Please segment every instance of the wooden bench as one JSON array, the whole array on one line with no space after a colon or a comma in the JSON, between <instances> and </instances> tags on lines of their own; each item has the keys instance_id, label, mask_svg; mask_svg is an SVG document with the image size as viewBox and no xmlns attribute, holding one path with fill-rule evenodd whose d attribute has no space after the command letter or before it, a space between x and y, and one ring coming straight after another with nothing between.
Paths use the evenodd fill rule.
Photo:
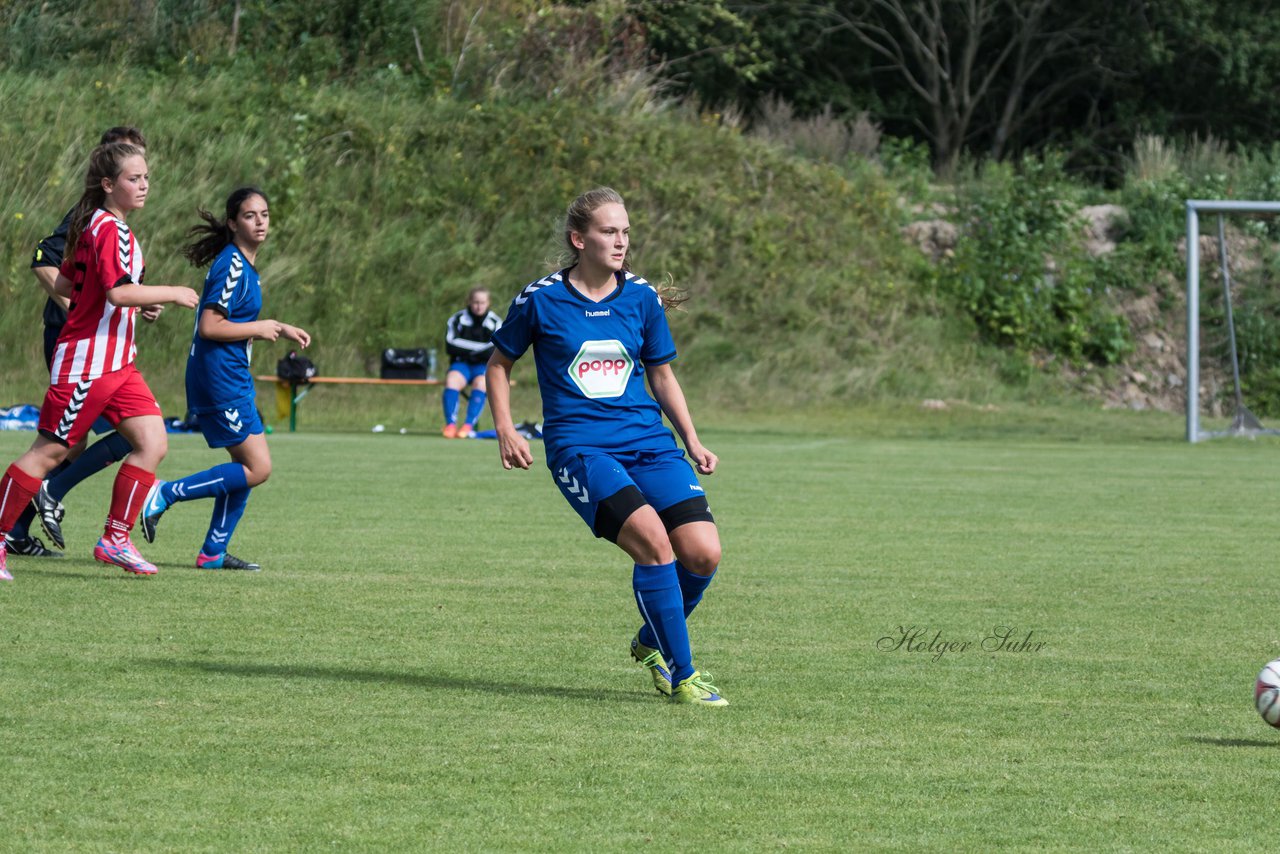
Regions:
<instances>
[{"instance_id":1,"label":"wooden bench","mask_svg":"<svg viewBox=\"0 0 1280 854\"><path fill-rule=\"evenodd\" d=\"M398 386L428 386L441 385L442 381L438 379L389 379L358 377L314 377L305 382L283 380L273 375L256 375L257 381L274 383L284 394L286 389L289 397L289 432L296 432L296 419L297 405L311 390L313 386L324 384L348 384Z\"/></svg>"}]
</instances>

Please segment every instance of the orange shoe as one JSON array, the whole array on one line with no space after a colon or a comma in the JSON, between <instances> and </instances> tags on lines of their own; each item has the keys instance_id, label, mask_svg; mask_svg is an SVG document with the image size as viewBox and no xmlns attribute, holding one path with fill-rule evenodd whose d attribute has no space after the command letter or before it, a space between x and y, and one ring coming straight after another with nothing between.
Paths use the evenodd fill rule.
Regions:
<instances>
[{"instance_id":1,"label":"orange shoe","mask_svg":"<svg viewBox=\"0 0 1280 854\"><path fill-rule=\"evenodd\" d=\"M457 425L453 423L449 423L444 426L442 433L443 437L447 439L452 439L457 437L458 431Z\"/></svg>"},{"instance_id":2,"label":"orange shoe","mask_svg":"<svg viewBox=\"0 0 1280 854\"><path fill-rule=\"evenodd\" d=\"M472 425L464 423L457 430L456 438L462 439L469 438L474 434L474 429Z\"/></svg>"}]
</instances>

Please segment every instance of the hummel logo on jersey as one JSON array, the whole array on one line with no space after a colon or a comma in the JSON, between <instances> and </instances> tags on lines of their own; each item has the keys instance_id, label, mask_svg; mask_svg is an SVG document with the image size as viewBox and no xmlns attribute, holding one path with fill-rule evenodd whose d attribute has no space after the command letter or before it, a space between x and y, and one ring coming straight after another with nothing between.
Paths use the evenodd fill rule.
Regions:
<instances>
[{"instance_id":1,"label":"hummel logo on jersey","mask_svg":"<svg viewBox=\"0 0 1280 854\"><path fill-rule=\"evenodd\" d=\"M237 254L233 254L231 260L229 273L224 283L223 289L219 298L219 303L224 306L228 306L237 285L241 277L243 269L243 259Z\"/></svg>"},{"instance_id":2,"label":"hummel logo on jersey","mask_svg":"<svg viewBox=\"0 0 1280 854\"><path fill-rule=\"evenodd\" d=\"M223 413L228 425L233 431L238 432L243 428L243 422L240 417L238 409L226 410Z\"/></svg>"},{"instance_id":3,"label":"hummel logo on jersey","mask_svg":"<svg viewBox=\"0 0 1280 854\"><path fill-rule=\"evenodd\" d=\"M558 272L552 275L531 283L524 288L514 301L514 305L522 305L537 291L547 286L562 280L560 273Z\"/></svg>"},{"instance_id":4,"label":"hummel logo on jersey","mask_svg":"<svg viewBox=\"0 0 1280 854\"><path fill-rule=\"evenodd\" d=\"M58 438L66 439L89 393L91 382L82 381L77 383L76 387L72 393L70 400L55 432Z\"/></svg>"},{"instance_id":5,"label":"hummel logo on jersey","mask_svg":"<svg viewBox=\"0 0 1280 854\"><path fill-rule=\"evenodd\" d=\"M118 236L118 248L122 270L131 271L131 246L130 233L127 227L123 223L117 222Z\"/></svg>"},{"instance_id":6,"label":"hummel logo on jersey","mask_svg":"<svg viewBox=\"0 0 1280 854\"><path fill-rule=\"evenodd\" d=\"M570 477L567 467L561 469L557 474L559 481L565 485L565 490L582 503L589 503L589 498L588 491L585 485L580 485L576 477Z\"/></svg>"},{"instance_id":7,"label":"hummel logo on jersey","mask_svg":"<svg viewBox=\"0 0 1280 854\"><path fill-rule=\"evenodd\" d=\"M608 309L596 311L588 310L585 311L585 317L606 317L610 316L610 310Z\"/></svg>"}]
</instances>

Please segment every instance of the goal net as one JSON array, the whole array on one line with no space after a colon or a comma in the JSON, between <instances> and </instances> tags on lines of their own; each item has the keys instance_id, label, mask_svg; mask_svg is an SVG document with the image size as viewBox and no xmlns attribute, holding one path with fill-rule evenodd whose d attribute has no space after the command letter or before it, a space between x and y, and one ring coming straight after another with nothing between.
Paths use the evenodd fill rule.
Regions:
<instances>
[{"instance_id":1,"label":"goal net","mask_svg":"<svg viewBox=\"0 0 1280 854\"><path fill-rule=\"evenodd\" d=\"M1187 441L1192 442L1224 436L1280 435L1280 430L1265 425L1269 421L1280 427L1280 337L1280 291L1276 287L1277 272L1274 249L1268 253L1267 223L1256 216L1280 214L1280 202L1192 200L1186 202L1187 232Z\"/></svg>"}]
</instances>

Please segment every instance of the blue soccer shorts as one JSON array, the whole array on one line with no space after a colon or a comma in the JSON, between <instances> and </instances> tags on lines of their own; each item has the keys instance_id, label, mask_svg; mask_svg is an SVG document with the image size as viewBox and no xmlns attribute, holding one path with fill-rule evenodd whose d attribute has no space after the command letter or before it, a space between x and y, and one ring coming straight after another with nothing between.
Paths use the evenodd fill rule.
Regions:
<instances>
[{"instance_id":1,"label":"blue soccer shorts","mask_svg":"<svg viewBox=\"0 0 1280 854\"><path fill-rule=\"evenodd\" d=\"M455 361L450 364L449 371L460 373L465 377L467 384L472 384L477 377L484 377L487 367L487 362L483 362L476 364L459 361Z\"/></svg>"},{"instance_id":2,"label":"blue soccer shorts","mask_svg":"<svg viewBox=\"0 0 1280 854\"><path fill-rule=\"evenodd\" d=\"M644 501L660 513L692 498L705 499L705 492L680 448L672 448L668 450L612 452L589 449L563 454L561 458L549 464L554 480L565 498L596 536L615 540L617 531L605 532L597 527L597 516L601 503L630 487L637 488Z\"/></svg>"},{"instance_id":3,"label":"blue soccer shorts","mask_svg":"<svg viewBox=\"0 0 1280 854\"><path fill-rule=\"evenodd\" d=\"M263 433L264 429L256 406L252 399L238 404L222 407L212 412L203 412L198 415L198 426L210 448L224 448L238 446L250 435Z\"/></svg>"}]
</instances>

